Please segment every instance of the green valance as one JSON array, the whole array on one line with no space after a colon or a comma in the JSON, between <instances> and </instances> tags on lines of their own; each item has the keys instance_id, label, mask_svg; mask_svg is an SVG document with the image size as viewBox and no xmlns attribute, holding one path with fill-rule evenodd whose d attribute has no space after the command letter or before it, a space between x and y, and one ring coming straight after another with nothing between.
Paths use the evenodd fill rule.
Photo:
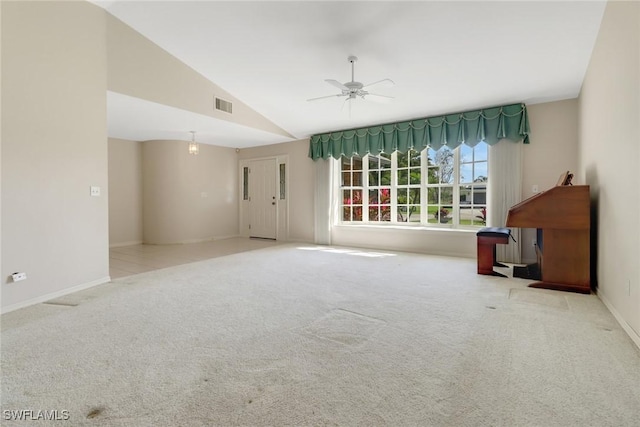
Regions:
<instances>
[{"instance_id":1,"label":"green valance","mask_svg":"<svg viewBox=\"0 0 640 427\"><path fill-rule=\"evenodd\" d=\"M337 159L343 156L363 156L367 154L391 153L397 151L404 153L411 149L419 151L428 146L436 150L444 145L452 149L463 143L473 146L482 141L492 145L503 139L529 144L529 125L526 106L521 103L478 110L418 119L407 121L315 135L311 136L309 156L313 159L327 159L331 157Z\"/></svg>"}]
</instances>

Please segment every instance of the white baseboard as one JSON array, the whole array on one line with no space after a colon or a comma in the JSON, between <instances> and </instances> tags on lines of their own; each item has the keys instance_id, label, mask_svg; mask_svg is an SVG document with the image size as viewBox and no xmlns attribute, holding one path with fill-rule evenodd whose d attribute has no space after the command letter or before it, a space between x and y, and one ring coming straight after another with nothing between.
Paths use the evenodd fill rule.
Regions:
<instances>
[{"instance_id":1,"label":"white baseboard","mask_svg":"<svg viewBox=\"0 0 640 427\"><path fill-rule=\"evenodd\" d=\"M221 236L217 236L205 238L191 239L177 241L173 242L153 243L144 243L151 245L165 245L184 244L188 244L208 242L215 241L223 240L240 237L244 237L236 233L236 235Z\"/></svg>"},{"instance_id":2,"label":"white baseboard","mask_svg":"<svg viewBox=\"0 0 640 427\"><path fill-rule=\"evenodd\" d=\"M224 240L228 239L245 237L239 234L235 234L235 235L222 236L218 236L211 239L212 240L216 241L219 240Z\"/></svg>"},{"instance_id":3,"label":"white baseboard","mask_svg":"<svg viewBox=\"0 0 640 427\"><path fill-rule=\"evenodd\" d=\"M109 248L113 248L138 245L144 244L142 240L139 241L134 241L118 243L111 244L110 243Z\"/></svg>"},{"instance_id":4,"label":"white baseboard","mask_svg":"<svg viewBox=\"0 0 640 427\"><path fill-rule=\"evenodd\" d=\"M190 239L177 242L175 243L180 244L185 244L198 243L223 240L239 237L241 236L239 235L230 235L228 236L216 236L207 238L197 239Z\"/></svg>"},{"instance_id":5,"label":"white baseboard","mask_svg":"<svg viewBox=\"0 0 640 427\"><path fill-rule=\"evenodd\" d=\"M79 291L83 290L102 284L106 283L111 281L110 277L108 276L102 278L58 291L24 301L4 307L2 307L1 312L3 314L43 302Z\"/></svg>"},{"instance_id":6,"label":"white baseboard","mask_svg":"<svg viewBox=\"0 0 640 427\"><path fill-rule=\"evenodd\" d=\"M605 305L625 331L630 337L639 349L640 347L640 336L626 321L609 301L604 295L598 293L597 295Z\"/></svg>"}]
</instances>

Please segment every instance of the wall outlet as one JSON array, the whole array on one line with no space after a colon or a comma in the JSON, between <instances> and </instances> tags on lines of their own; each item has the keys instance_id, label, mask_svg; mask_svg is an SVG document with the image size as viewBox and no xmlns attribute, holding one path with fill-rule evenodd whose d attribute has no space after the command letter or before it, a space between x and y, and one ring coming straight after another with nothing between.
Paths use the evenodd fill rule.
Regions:
<instances>
[{"instance_id":1,"label":"wall outlet","mask_svg":"<svg viewBox=\"0 0 640 427\"><path fill-rule=\"evenodd\" d=\"M533 184L535 185L532 185L532 193L536 194L539 193L539 188L537 184Z\"/></svg>"},{"instance_id":2,"label":"wall outlet","mask_svg":"<svg viewBox=\"0 0 640 427\"><path fill-rule=\"evenodd\" d=\"M99 197L101 193L100 192L100 187L96 186L91 186L90 189L90 195L94 197Z\"/></svg>"},{"instance_id":3,"label":"wall outlet","mask_svg":"<svg viewBox=\"0 0 640 427\"><path fill-rule=\"evenodd\" d=\"M532 246L535 247L537 243L536 239L532 239Z\"/></svg>"},{"instance_id":4,"label":"wall outlet","mask_svg":"<svg viewBox=\"0 0 640 427\"><path fill-rule=\"evenodd\" d=\"M22 272L15 272L17 273L13 273L12 276L13 282L16 282L21 281L26 279L27 277L26 273Z\"/></svg>"}]
</instances>

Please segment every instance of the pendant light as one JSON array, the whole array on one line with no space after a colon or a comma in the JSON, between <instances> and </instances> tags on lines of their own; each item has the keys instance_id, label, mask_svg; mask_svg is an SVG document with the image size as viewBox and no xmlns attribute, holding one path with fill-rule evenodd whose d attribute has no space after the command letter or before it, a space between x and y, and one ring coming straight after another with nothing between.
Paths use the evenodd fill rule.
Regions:
<instances>
[{"instance_id":1,"label":"pendant light","mask_svg":"<svg viewBox=\"0 0 640 427\"><path fill-rule=\"evenodd\" d=\"M189 154L196 155L200 154L199 153L199 146L198 144L195 140L195 131L189 131L192 135L192 139L188 146L188 150Z\"/></svg>"}]
</instances>

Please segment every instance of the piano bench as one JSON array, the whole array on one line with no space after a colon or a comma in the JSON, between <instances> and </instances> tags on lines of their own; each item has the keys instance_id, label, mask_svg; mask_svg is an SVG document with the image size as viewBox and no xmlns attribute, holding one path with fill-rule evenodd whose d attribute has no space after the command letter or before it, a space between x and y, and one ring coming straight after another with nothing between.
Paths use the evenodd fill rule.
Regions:
<instances>
[{"instance_id":1,"label":"piano bench","mask_svg":"<svg viewBox=\"0 0 640 427\"><path fill-rule=\"evenodd\" d=\"M510 228L492 227L486 227L481 229L476 233L477 237L477 274L487 275L504 276L499 273L493 271L493 266L504 266L496 262L496 244L508 244L509 239L511 232Z\"/></svg>"}]
</instances>

